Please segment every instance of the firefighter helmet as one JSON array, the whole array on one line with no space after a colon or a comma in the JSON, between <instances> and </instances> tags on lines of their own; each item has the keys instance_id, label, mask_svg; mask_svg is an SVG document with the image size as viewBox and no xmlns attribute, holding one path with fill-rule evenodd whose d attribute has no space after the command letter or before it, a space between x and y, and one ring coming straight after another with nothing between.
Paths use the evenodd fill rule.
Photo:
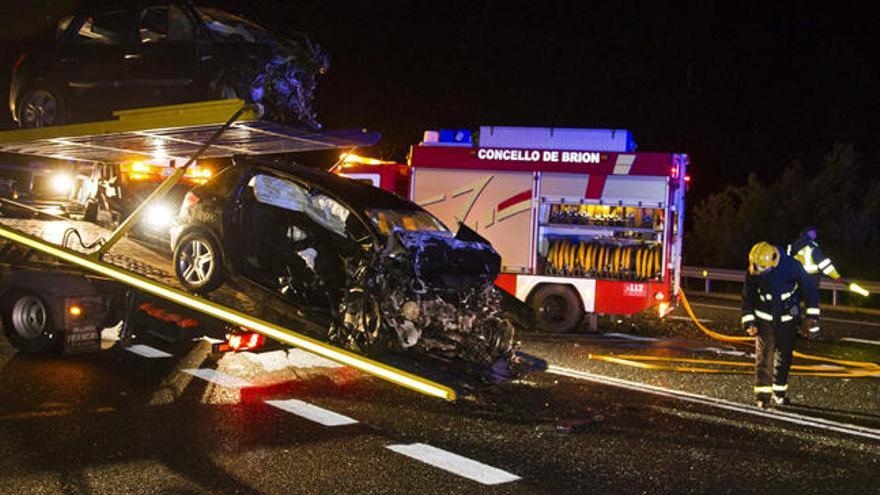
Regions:
<instances>
[{"instance_id":1,"label":"firefighter helmet","mask_svg":"<svg viewBox=\"0 0 880 495\"><path fill-rule=\"evenodd\" d=\"M780 259L779 249L775 246L767 242L762 241L754 245L750 251L749 256L749 272L754 275L763 273L777 266Z\"/></svg>"}]
</instances>

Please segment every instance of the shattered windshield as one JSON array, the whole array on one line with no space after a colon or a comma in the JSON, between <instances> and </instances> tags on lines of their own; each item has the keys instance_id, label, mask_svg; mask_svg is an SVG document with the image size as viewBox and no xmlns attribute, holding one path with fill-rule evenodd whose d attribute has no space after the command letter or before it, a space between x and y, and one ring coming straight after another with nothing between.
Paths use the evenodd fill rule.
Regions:
<instances>
[{"instance_id":1,"label":"shattered windshield","mask_svg":"<svg viewBox=\"0 0 880 495\"><path fill-rule=\"evenodd\" d=\"M371 221L383 236L387 236L392 232L398 230L411 231L448 232L448 229L437 219L425 211L411 210L366 210Z\"/></svg>"},{"instance_id":2,"label":"shattered windshield","mask_svg":"<svg viewBox=\"0 0 880 495\"><path fill-rule=\"evenodd\" d=\"M217 9L205 7L196 7L196 11L202 20L211 32L225 39L251 42L255 42L269 35L268 31L262 27L250 21Z\"/></svg>"}]
</instances>

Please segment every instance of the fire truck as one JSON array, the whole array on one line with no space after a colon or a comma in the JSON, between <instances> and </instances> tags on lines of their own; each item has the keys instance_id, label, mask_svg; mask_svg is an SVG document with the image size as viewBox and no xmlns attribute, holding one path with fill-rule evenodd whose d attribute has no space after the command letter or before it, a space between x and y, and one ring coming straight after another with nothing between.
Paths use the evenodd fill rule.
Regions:
<instances>
[{"instance_id":1,"label":"fire truck","mask_svg":"<svg viewBox=\"0 0 880 495\"><path fill-rule=\"evenodd\" d=\"M469 131L427 131L422 142L412 147L409 159L409 197L450 226L462 221L491 242L502 257L502 272L495 284L535 309L540 328L550 332L569 332L580 328L588 314L590 327L595 330L598 315L633 315L653 308L663 317L678 300L688 156L674 153L637 152L630 132L623 130L538 128L484 126L474 138ZM397 185L397 164L351 164L341 172L387 188L390 183L381 179L394 176Z\"/></svg>"}]
</instances>

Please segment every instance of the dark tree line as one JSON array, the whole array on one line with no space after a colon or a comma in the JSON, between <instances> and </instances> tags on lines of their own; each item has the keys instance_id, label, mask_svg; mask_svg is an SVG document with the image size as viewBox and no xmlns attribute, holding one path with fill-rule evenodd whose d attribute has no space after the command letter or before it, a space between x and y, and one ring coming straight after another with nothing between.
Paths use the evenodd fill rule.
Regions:
<instances>
[{"instance_id":1,"label":"dark tree line","mask_svg":"<svg viewBox=\"0 0 880 495\"><path fill-rule=\"evenodd\" d=\"M805 225L818 227L820 245L844 277L875 280L880 279L880 200L880 183L875 170L869 170L853 146L848 144L836 144L815 170L809 173L801 162L793 162L772 182L760 179L756 173L750 174L745 185L731 186L709 196L693 209L691 229L686 237L685 250L687 264L744 269L749 249L753 243L763 240L783 246L793 241Z\"/></svg>"}]
</instances>

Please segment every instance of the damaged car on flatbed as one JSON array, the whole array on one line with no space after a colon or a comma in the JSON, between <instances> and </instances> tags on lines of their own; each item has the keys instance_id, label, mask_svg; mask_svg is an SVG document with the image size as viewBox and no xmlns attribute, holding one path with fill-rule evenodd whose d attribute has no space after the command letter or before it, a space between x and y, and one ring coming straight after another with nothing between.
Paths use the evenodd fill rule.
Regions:
<instances>
[{"instance_id":1,"label":"damaged car on flatbed","mask_svg":"<svg viewBox=\"0 0 880 495\"><path fill-rule=\"evenodd\" d=\"M491 382L513 378L522 366L516 352L513 323L502 308L502 293L492 284L500 269L500 257L488 242L463 224L456 235L420 206L367 184L290 163L276 163L253 158L236 158L233 165L187 194L170 234L175 273L183 287L194 293L208 293L230 278L242 277L289 305L292 310L323 324L327 334L317 336L359 353L374 354L388 351L425 356L445 361Z\"/></svg>"}]
</instances>

